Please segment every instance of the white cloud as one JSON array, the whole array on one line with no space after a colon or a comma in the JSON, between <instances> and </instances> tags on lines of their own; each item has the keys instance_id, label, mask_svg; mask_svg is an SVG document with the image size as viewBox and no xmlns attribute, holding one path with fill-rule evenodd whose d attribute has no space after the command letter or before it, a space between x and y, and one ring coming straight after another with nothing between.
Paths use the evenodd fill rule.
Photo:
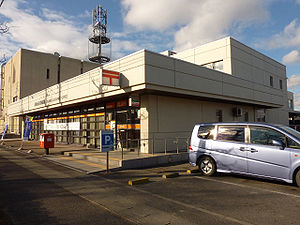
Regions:
<instances>
[{"instance_id":1,"label":"white cloud","mask_svg":"<svg viewBox=\"0 0 300 225\"><path fill-rule=\"evenodd\" d=\"M275 48L290 47L298 47L300 44L300 26L297 19L295 19L289 24L285 27L283 31L278 34L272 36L270 39L263 42L262 45L264 45L271 49Z\"/></svg>"},{"instance_id":2,"label":"white cloud","mask_svg":"<svg viewBox=\"0 0 300 225\"><path fill-rule=\"evenodd\" d=\"M34 14L34 10L30 6L27 1L21 0L11 0L5 2L0 11L0 16L5 17L10 28L9 34L3 35L0 36L0 55L6 54L6 56L11 56L20 48L27 48L49 53L58 52L62 55L80 59L86 59L88 54L88 38L91 34L91 28L87 25L81 24L76 21L73 16L69 16L61 12L52 10L45 8L41 8L38 14ZM126 41L116 40L113 45L113 56L122 56L128 52L139 50L138 46L132 41L124 40ZM85 17L89 15L89 12L85 11L77 17Z\"/></svg>"},{"instance_id":3,"label":"white cloud","mask_svg":"<svg viewBox=\"0 0 300 225\"><path fill-rule=\"evenodd\" d=\"M298 86L300 86L300 75L293 75L289 77L288 80L288 88L294 89L295 88Z\"/></svg>"},{"instance_id":4,"label":"white cloud","mask_svg":"<svg viewBox=\"0 0 300 225\"><path fill-rule=\"evenodd\" d=\"M175 45L175 49L180 50L196 46L204 43L227 35L231 29L242 29L256 22L267 20L269 14L265 7L267 1L255 0L205 0L163 0L154 0L150 1L146 0L122 0L122 5L124 9L124 20L126 24L131 26L138 30L144 30L167 31L178 30L174 32Z\"/></svg>"},{"instance_id":5,"label":"white cloud","mask_svg":"<svg viewBox=\"0 0 300 225\"><path fill-rule=\"evenodd\" d=\"M283 57L282 62L285 64L295 64L300 63L300 58L299 51L295 50L292 51Z\"/></svg>"},{"instance_id":6,"label":"white cloud","mask_svg":"<svg viewBox=\"0 0 300 225\"><path fill-rule=\"evenodd\" d=\"M87 54L87 43L88 31L87 27L78 27L71 21L67 20L63 14L59 12L51 11L47 9L41 9L41 17L34 15L31 9L29 8L25 10L18 5L21 3L27 3L19 0L14 0L10 1L7 1L5 5L1 9L0 13L8 19L8 24L10 28L10 32L8 36L3 35L1 38L1 43L5 37L5 41L8 45L5 47L10 52L15 50L15 46L19 46L23 48L29 48L41 51L50 52L58 52L62 55L78 58L85 58ZM2 45L0 49L4 49Z\"/></svg>"},{"instance_id":7,"label":"white cloud","mask_svg":"<svg viewBox=\"0 0 300 225\"><path fill-rule=\"evenodd\" d=\"M300 0L296 0L296 3L299 4L300 4Z\"/></svg>"}]
</instances>

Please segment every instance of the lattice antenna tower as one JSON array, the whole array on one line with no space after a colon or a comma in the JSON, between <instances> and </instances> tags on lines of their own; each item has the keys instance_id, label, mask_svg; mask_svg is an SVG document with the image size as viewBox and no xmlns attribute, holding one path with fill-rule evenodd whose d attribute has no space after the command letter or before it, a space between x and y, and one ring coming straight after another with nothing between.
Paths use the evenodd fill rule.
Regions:
<instances>
[{"instance_id":1,"label":"lattice antenna tower","mask_svg":"<svg viewBox=\"0 0 300 225\"><path fill-rule=\"evenodd\" d=\"M101 64L106 63L110 61L110 57L106 55L103 54L102 49L102 45L107 44L110 42L110 38L107 37L107 12L106 8L105 11L100 4L98 7L92 11L92 23L93 33L91 37L89 39L90 42L97 46L97 51L94 51L92 55L89 55L89 60L93 62L96 62Z\"/></svg>"}]
</instances>

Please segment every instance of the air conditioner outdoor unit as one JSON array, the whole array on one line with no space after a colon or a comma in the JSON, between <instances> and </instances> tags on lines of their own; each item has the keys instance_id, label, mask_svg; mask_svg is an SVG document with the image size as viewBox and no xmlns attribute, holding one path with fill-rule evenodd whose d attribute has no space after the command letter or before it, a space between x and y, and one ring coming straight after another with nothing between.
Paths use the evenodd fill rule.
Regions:
<instances>
[{"instance_id":1,"label":"air conditioner outdoor unit","mask_svg":"<svg viewBox=\"0 0 300 225\"><path fill-rule=\"evenodd\" d=\"M235 107L237 108L233 108L233 116L237 117L241 117L243 113L242 112L242 108Z\"/></svg>"}]
</instances>

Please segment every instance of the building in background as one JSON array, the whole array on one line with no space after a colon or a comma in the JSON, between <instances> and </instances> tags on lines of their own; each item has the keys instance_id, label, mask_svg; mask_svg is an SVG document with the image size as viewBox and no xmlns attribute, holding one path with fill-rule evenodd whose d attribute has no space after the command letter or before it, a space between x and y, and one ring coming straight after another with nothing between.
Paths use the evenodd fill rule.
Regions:
<instances>
[{"instance_id":1,"label":"building in background","mask_svg":"<svg viewBox=\"0 0 300 225\"><path fill-rule=\"evenodd\" d=\"M1 84L1 102L2 116L0 122L0 129L4 128L5 124L9 124L9 133L21 134L21 125L19 117L9 117L7 114L7 108L10 103L17 102L18 100L54 85L58 85L62 82L73 77L97 67L98 64L61 56L57 52L53 54L45 53L24 49L20 49L6 64L2 69Z\"/></svg>"},{"instance_id":2,"label":"building in background","mask_svg":"<svg viewBox=\"0 0 300 225\"><path fill-rule=\"evenodd\" d=\"M181 146L186 147L186 138L188 138L195 123L203 122L240 121L277 123L289 125L288 96L286 70L284 65L246 46L230 37L228 37L187 51L176 53L169 51L160 54L145 50L142 50L112 62L96 68L77 76L76 70L71 79L66 79L40 88L18 98L9 104L7 112L9 122L16 119L20 121L27 115L34 116L32 138L39 139L39 133L48 132L54 132L58 142L96 146L100 144L99 130L104 129L113 129L118 143L117 147L133 148L138 147L143 152L164 151L164 147L172 148L175 142L182 140ZM44 66L42 70L43 74L35 73L40 79L41 84L47 82L47 61L38 63ZM38 57L30 56L31 67L33 71Z\"/></svg>"}]
</instances>

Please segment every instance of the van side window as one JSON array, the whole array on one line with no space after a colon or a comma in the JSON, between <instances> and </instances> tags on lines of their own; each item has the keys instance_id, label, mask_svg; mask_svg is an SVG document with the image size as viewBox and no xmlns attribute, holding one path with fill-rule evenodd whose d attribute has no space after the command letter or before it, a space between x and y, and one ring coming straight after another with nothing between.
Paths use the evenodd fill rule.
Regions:
<instances>
[{"instance_id":1,"label":"van side window","mask_svg":"<svg viewBox=\"0 0 300 225\"><path fill-rule=\"evenodd\" d=\"M205 126L200 126L198 132L198 137L202 139L213 139L213 131L215 127L214 125L203 125Z\"/></svg>"},{"instance_id":2,"label":"van side window","mask_svg":"<svg viewBox=\"0 0 300 225\"><path fill-rule=\"evenodd\" d=\"M231 141L236 142L245 142L245 128L240 126L220 126L218 130L218 134L216 139L219 140Z\"/></svg>"},{"instance_id":3,"label":"van side window","mask_svg":"<svg viewBox=\"0 0 300 225\"><path fill-rule=\"evenodd\" d=\"M296 142L290 138L287 137L287 147L291 148L295 148L300 149L300 145Z\"/></svg>"},{"instance_id":4,"label":"van side window","mask_svg":"<svg viewBox=\"0 0 300 225\"><path fill-rule=\"evenodd\" d=\"M279 140L285 143L285 135L284 135L281 133L272 129L260 127L250 127L250 143L255 144L268 145L272 145L272 140Z\"/></svg>"}]
</instances>

